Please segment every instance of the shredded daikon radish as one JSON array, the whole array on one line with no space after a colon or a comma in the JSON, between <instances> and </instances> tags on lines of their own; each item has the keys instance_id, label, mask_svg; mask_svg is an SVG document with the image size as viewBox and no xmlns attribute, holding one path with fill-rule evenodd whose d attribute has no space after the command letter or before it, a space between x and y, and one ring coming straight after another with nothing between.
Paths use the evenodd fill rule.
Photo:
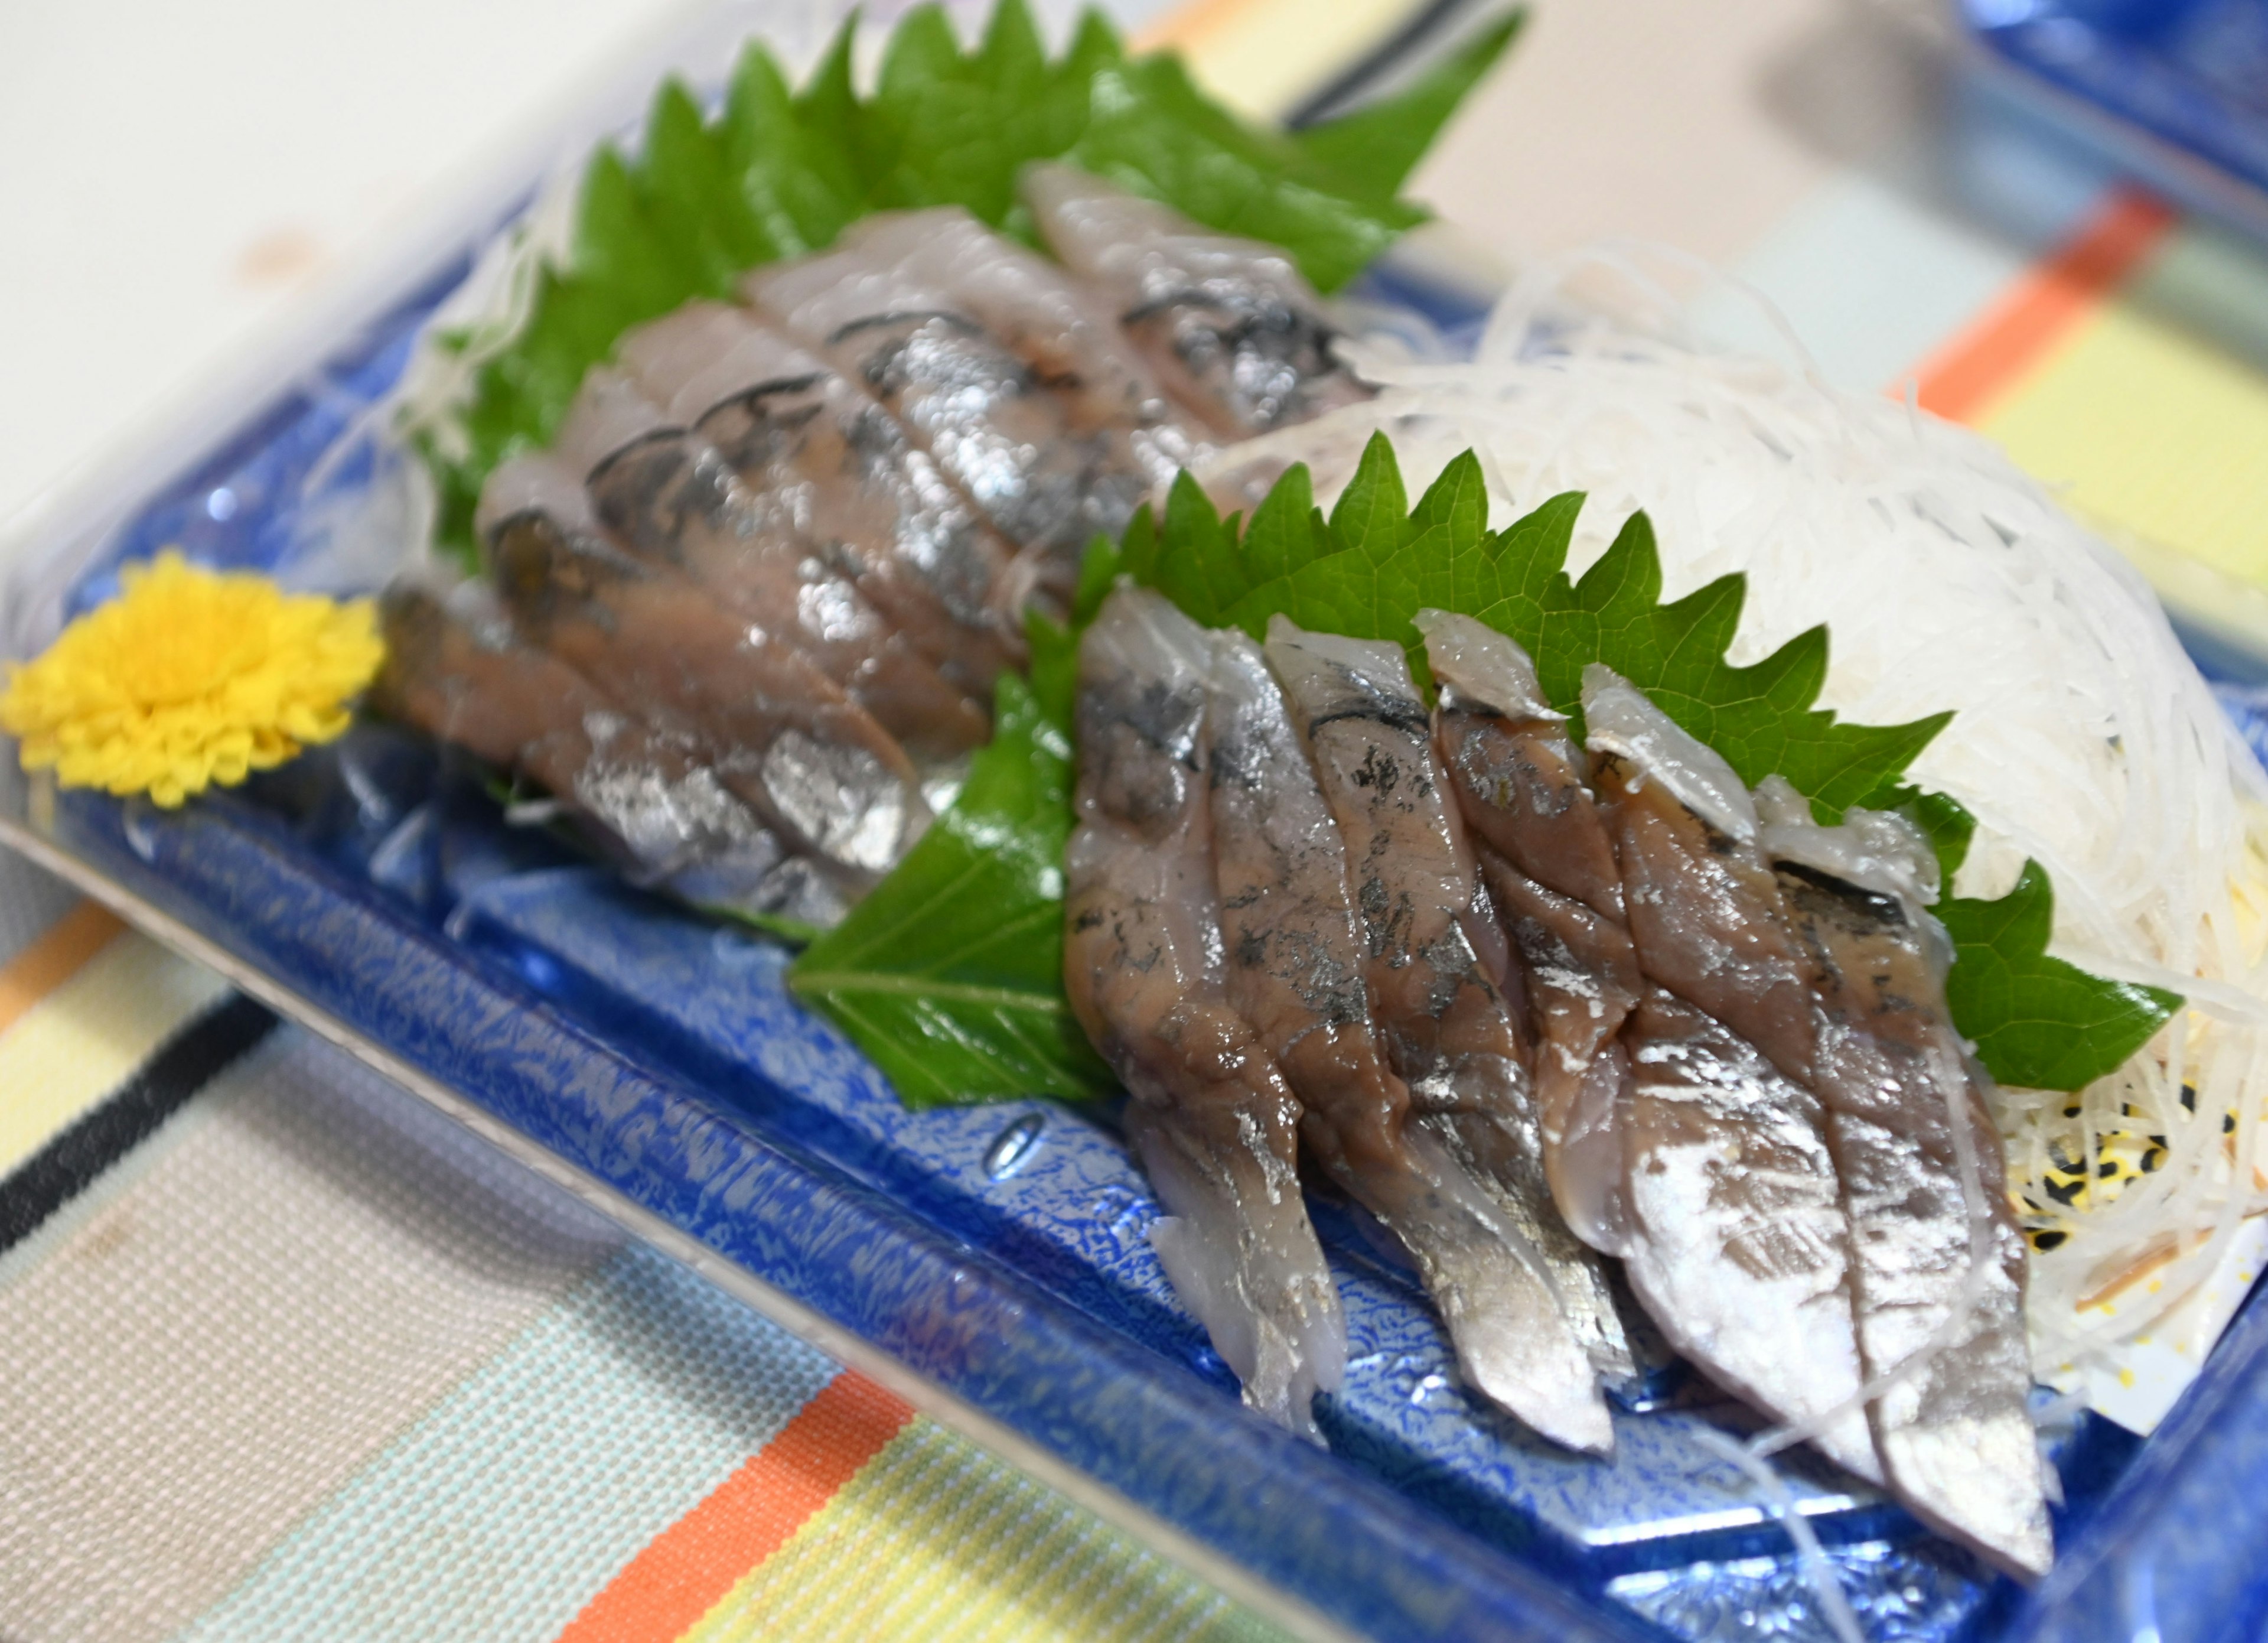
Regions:
<instances>
[{"instance_id":1,"label":"shredded daikon radish","mask_svg":"<svg viewBox=\"0 0 2268 1643\"><path fill-rule=\"evenodd\" d=\"M1820 704L1855 721L1897 724L1949 708L1957 715L1911 767L1912 780L1960 800L1979 825L1952 892L1969 897L2005 895L2029 857L2046 867L2057 893L2053 953L2097 974L2181 990L2191 1005L2124 1066L2078 1094L2007 1088L1996 1099L2011 1178L2033 1225L2065 1234L2032 1261L2030 1316L2035 1358L2044 1371L2141 1331L2205 1275L2243 1217L2268 1206L2268 1183L2254 1168L2268 1047L2268 778L2228 722L2139 575L1983 438L1899 402L1833 390L1808 365L1707 350L1678 334L1670 302L1617 254L1593 252L1536 270L1499 305L1472 361L1419 361L1391 345L1349 343L1349 357L1382 391L1378 400L1228 449L1198 475L1217 490L1245 491L1294 460L1310 464L1320 500L1336 496L1373 431L1389 433L1413 495L1461 451L1479 453L1498 526L1563 490L1587 492L1568 569L1580 575L1635 510L1653 520L1669 599L1734 570L1748 573L1748 599L1732 659L1751 663L1815 623L1829 625L1831 662ZM2100 1149L2118 1137L2164 1138L2158 1167L2066 1211L2046 1191L2056 1148L2095 1174ZM2109 1282L2146 1269L2161 1286L2150 1306L2108 1315L2083 1305Z\"/></svg>"}]
</instances>

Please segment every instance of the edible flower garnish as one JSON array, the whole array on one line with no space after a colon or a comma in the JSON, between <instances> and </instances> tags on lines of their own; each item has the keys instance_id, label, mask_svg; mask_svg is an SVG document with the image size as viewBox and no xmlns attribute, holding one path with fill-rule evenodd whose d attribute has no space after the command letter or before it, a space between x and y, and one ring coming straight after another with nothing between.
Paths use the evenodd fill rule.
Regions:
<instances>
[{"instance_id":1,"label":"edible flower garnish","mask_svg":"<svg viewBox=\"0 0 2268 1643\"><path fill-rule=\"evenodd\" d=\"M0 702L0 728L21 739L20 759L26 770L52 769L64 787L98 787L119 796L144 793L168 809L213 784L231 785L342 734L351 720L348 704L373 677L384 653L371 602L286 593L263 576L203 570L169 549L151 564L124 568L119 597L74 621L39 659L11 667Z\"/></svg>"}]
</instances>

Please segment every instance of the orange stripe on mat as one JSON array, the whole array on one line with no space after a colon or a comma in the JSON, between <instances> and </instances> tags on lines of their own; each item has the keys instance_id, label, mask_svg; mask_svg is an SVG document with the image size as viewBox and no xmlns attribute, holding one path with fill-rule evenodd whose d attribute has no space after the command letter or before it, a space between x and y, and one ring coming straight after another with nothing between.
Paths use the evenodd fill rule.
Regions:
<instances>
[{"instance_id":1,"label":"orange stripe on mat","mask_svg":"<svg viewBox=\"0 0 2268 1643\"><path fill-rule=\"evenodd\" d=\"M769 1558L899 1433L913 1415L911 1406L858 1373L846 1370L819 1392L763 1448L709 1496L641 1551L560 1634L559 1643L671 1643L695 1625L746 1575Z\"/></svg>"},{"instance_id":2,"label":"orange stripe on mat","mask_svg":"<svg viewBox=\"0 0 2268 1643\"><path fill-rule=\"evenodd\" d=\"M2173 210L2150 195L2119 188L2077 235L2012 287L1989 311L1918 368L1918 400L1922 407L1953 421L1971 421L1992 396L2021 378L2066 337L2150 254L2177 219Z\"/></svg>"},{"instance_id":3,"label":"orange stripe on mat","mask_svg":"<svg viewBox=\"0 0 2268 1643\"><path fill-rule=\"evenodd\" d=\"M1136 32L1127 43L1135 54L1145 54L1170 48L1185 50L1226 26L1232 19L1252 8L1255 0L1191 0Z\"/></svg>"},{"instance_id":4,"label":"orange stripe on mat","mask_svg":"<svg viewBox=\"0 0 2268 1643\"><path fill-rule=\"evenodd\" d=\"M125 928L117 917L96 903L82 901L0 970L0 1032L4 1032L15 1021L85 966Z\"/></svg>"}]
</instances>

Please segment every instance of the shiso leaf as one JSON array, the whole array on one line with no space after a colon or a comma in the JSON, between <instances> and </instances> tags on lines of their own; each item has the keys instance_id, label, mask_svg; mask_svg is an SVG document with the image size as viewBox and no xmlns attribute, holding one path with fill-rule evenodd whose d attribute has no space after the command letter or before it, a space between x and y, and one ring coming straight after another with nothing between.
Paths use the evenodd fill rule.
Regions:
<instances>
[{"instance_id":1,"label":"shiso leaf","mask_svg":"<svg viewBox=\"0 0 2268 1643\"><path fill-rule=\"evenodd\" d=\"M1414 613L1429 607L1470 614L1518 640L1535 659L1544 692L1580 733L1581 669L1602 661L1638 685L1685 728L1722 754L1751 785L1776 771L1808 793L1828 818L1889 786L1951 717L1943 713L1896 727L1851 724L1812 705L1827 674L1827 630L1810 629L1752 667L1735 667L1725 659L1745 600L1745 578L1728 575L1672 603L1661 603L1662 574L1650 521L1637 513L1579 581L1564 570L1582 497L1556 497L1498 533L1488 530L1485 481L1470 452L1453 460L1412 509L1390 443L1376 434L1329 519L1312 505L1310 479L1302 468L1288 471L1258 507L1244 539L1185 475L1170 494L1158 547L1128 553L1127 571L1167 594L1198 621L1263 635L1269 616L1281 611L1305 628L1403 644L1421 682L1428 678Z\"/></svg>"},{"instance_id":2,"label":"shiso leaf","mask_svg":"<svg viewBox=\"0 0 2268 1643\"><path fill-rule=\"evenodd\" d=\"M1144 509L1116 545L1100 539L1089 550L1068 627L1033 617L1031 688L1004 680L1000 739L1007 774L978 777L913 854L791 972L799 992L828 1009L916 1104L1084 1090L1101 1078L1070 1018L1060 988L1061 850L1071 829L1069 751L1078 632L1120 575L1161 591L1199 623L1261 634L1278 611L1307 628L1403 644L1421 682L1428 678L1413 615L1431 606L1490 622L1528 649L1553 705L1578 718L1582 667L1598 660L1624 674L1754 784L1779 772L1811 795L1822 822L1853 804L1906 810L1929 832L1948 878L1966 851L1975 822L1956 802L1904 783L1904 770L1951 718L1947 713L1891 727L1852 724L1813 705L1827 673L1828 634L1815 628L1745 668L1725 659L1745 598L1745 578L1732 574L1667 605L1652 527L1641 512L1580 579L1565 571L1581 496L1563 494L1493 533L1477 460L1459 457L1411 507L1391 445L1376 438L1329 517L1314 506L1307 471L1290 468L1245 522L1219 512L1186 475L1171 491L1161 523ZM2176 996L2098 979L2044 954L2053 909L2046 874L2034 866L2007 898L1940 903L1960 955L1948 979L1952 1018L1998 1079L2033 1088L2074 1088L2117 1067L2182 1004Z\"/></svg>"},{"instance_id":3,"label":"shiso leaf","mask_svg":"<svg viewBox=\"0 0 2268 1643\"><path fill-rule=\"evenodd\" d=\"M1111 1079L1071 1013L1062 986L1063 852L1071 828L1071 744L1064 727L1047 715L1023 679L1005 674L997 687L995 738L978 754L962 792L888 878L837 926L812 942L788 972L792 991L831 1016L874 1061L908 1105L915 1108L1036 1094L1079 1099L1108 1087Z\"/></svg>"},{"instance_id":4,"label":"shiso leaf","mask_svg":"<svg viewBox=\"0 0 2268 1643\"><path fill-rule=\"evenodd\" d=\"M747 268L826 247L850 222L873 210L957 203L1009 233L1032 234L1013 188L1019 170L1035 158L1065 158L1212 227L1282 245L1322 290L1340 287L1425 212L1393 198L1393 189L1512 36L1493 27L1391 101L1292 137L1245 124L1201 92L1171 55L1131 59L1101 16L1087 13L1063 55L1050 61L1024 0L1000 0L980 43L965 50L943 11L932 4L908 11L887 45L874 92L862 98L851 76L854 22L848 22L800 94L760 42L745 51L720 109L708 118L681 85L662 87L634 165L610 145L596 153L584 179L568 262L540 270L528 316L517 335L483 364L461 419L463 453L427 433L414 438L438 484L437 544L470 561L473 513L487 473L514 451L550 438L587 369L608 356L622 330L700 296L724 296Z\"/></svg>"},{"instance_id":5,"label":"shiso leaf","mask_svg":"<svg viewBox=\"0 0 2268 1643\"><path fill-rule=\"evenodd\" d=\"M2182 996L2161 989L2105 980L2046 954L2053 918L2053 894L2048 873L2029 859L2014 889L1998 900L1946 898L1934 910L1954 940L1956 954L1948 988L1955 1025L1976 1043L1979 1058L2000 1082L2045 1090L2076 1091L2122 1065L2183 1006Z\"/></svg>"}]
</instances>

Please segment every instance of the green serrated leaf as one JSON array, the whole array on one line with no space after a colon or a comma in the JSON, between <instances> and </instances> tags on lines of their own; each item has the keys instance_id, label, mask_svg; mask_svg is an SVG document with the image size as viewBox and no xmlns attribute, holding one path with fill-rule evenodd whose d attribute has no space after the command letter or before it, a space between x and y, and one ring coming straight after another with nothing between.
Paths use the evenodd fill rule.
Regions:
<instances>
[{"instance_id":1,"label":"green serrated leaf","mask_svg":"<svg viewBox=\"0 0 2268 1643\"><path fill-rule=\"evenodd\" d=\"M1392 198L1462 100L1500 57L1526 22L1526 11L1520 11L1485 28L1408 90L1338 119L1297 132L1295 139L1309 157L1332 167L1338 175L1382 201Z\"/></svg>"},{"instance_id":2,"label":"green serrated leaf","mask_svg":"<svg viewBox=\"0 0 2268 1643\"><path fill-rule=\"evenodd\" d=\"M759 44L746 50L714 121L674 82L659 91L635 166L609 145L595 154L583 181L573 245L563 267L543 269L520 332L482 367L462 424L469 454L444 460L437 440L418 440L440 490L439 543L470 559L472 512L488 473L512 451L551 438L587 369L608 357L622 330L699 296L727 296L747 269L825 247L856 218L876 210L955 204L1027 241L1034 228L1014 194L1018 173L1035 158L1069 158L1214 227L1282 244L1322 290L1336 289L1425 213L1392 199L1382 168L1407 166L1503 42L1492 33L1367 119L1371 143L1350 122L1292 138L1247 126L1202 94L1169 55L1130 62L1107 21L1088 13L1064 54L1051 63L1024 0L1002 0L978 45L964 51L943 11L929 4L908 12L886 48L875 92L861 98L852 75L855 20L847 22L799 94Z\"/></svg>"},{"instance_id":3,"label":"green serrated leaf","mask_svg":"<svg viewBox=\"0 0 2268 1643\"><path fill-rule=\"evenodd\" d=\"M2120 1066L2183 1006L2183 998L2165 990L2105 980L2046 954L2053 920L2053 895L2047 873L2035 862L2028 861L2013 891L1996 901L1947 899L1934 910L1954 940L1957 954L1948 994L1955 1027L1975 1043L1985 1067L2002 1083L2050 1090L2074 1091Z\"/></svg>"},{"instance_id":4,"label":"green serrated leaf","mask_svg":"<svg viewBox=\"0 0 2268 1643\"><path fill-rule=\"evenodd\" d=\"M1314 506L1306 470L1288 470L1243 527L1184 477L1171 493L1162 526L1145 508L1116 546L1100 541L1089 550L1068 625L1031 616L1032 686L1016 695L1029 720L1012 718L1005 681L1001 733L1015 781L977 780L910 858L798 967L805 986L918 1101L1057 1091L1101 1075L1090 1061L1035 1056L1030 1043L1077 1042L1067 1013L1047 1019L1068 1041L1039 1031L1043 997L1060 1002L1060 875L1048 873L1071 828L1065 743L1072 721L1079 630L1121 575L1163 592L1200 623L1261 633L1277 612L1312 629L1404 644L1425 680L1414 613L1432 606L1488 621L1528 647L1555 706L1578 711L1583 667L1602 660L1632 680L1685 727L1724 753L1751 785L1777 771L1813 794L1820 820L1834 822L1852 803L1906 811L1929 831L1949 882L1976 825L1962 806L1904 782L1903 771L1950 715L1889 727L1849 724L1813 705L1826 675L1828 635L1814 629L1748 668L1725 659L1744 602L1744 578L1728 576L1667 605L1652 527L1640 513L1580 580L1565 571L1581 497L1556 497L1499 532L1489 531L1482 472L1469 453L1451 463L1411 508L1391 446L1375 438L1329 518ZM1948 982L1952 1017L1998 1079L2034 1088L2074 1088L2122 1064L2183 1002L2172 993L2107 982L2045 955L2053 906L2046 873L2031 866L2008 898L1940 903L1959 954ZM997 925L1046 941L1045 961L1012 969L1020 1007L1003 1015L997 974L971 963L966 944Z\"/></svg>"},{"instance_id":5,"label":"green serrated leaf","mask_svg":"<svg viewBox=\"0 0 2268 1643\"><path fill-rule=\"evenodd\" d=\"M1745 597L1745 578L1729 576L1665 606L1658 550L1646 516L1635 514L1579 582L1564 570L1581 498L1557 497L1498 534L1486 529L1487 490L1477 460L1469 452L1453 460L1412 508L1389 441L1374 435L1328 520L1312 505L1308 475L1296 467L1280 479L1241 539L1190 481L1177 483L1152 563L1130 552L1127 570L1209 625L1238 625L1258 637L1278 611L1307 628L1403 644L1421 682L1427 677L1413 615L1428 606L1473 615L1513 637L1535 657L1545 694L1580 724L1581 669L1602 660L1647 691L1678 723L1719 751L1751 785L1778 772L1836 813L1894 782L1950 715L1893 727L1847 724L1812 705L1826 676L1827 634L1815 629L1748 668L1726 661Z\"/></svg>"},{"instance_id":6,"label":"green serrated leaf","mask_svg":"<svg viewBox=\"0 0 2268 1643\"><path fill-rule=\"evenodd\" d=\"M921 1107L1035 1094L1081 1098L1109 1087L1110 1078L1071 1014L1062 988L1062 851L1070 830L1070 741L1022 679L1008 674L998 684L995 739L978 755L962 793L889 877L791 966L789 984L800 998L825 1011L868 1053L909 1106Z\"/></svg>"},{"instance_id":7,"label":"green serrated leaf","mask_svg":"<svg viewBox=\"0 0 2268 1643\"><path fill-rule=\"evenodd\" d=\"M681 278L691 278L700 294L721 298L730 294L736 275L766 250L768 241L745 201L730 187L718 136L703 124L701 111L681 85L672 80L658 91L648 122L646 144L633 174L640 202L655 234Z\"/></svg>"}]
</instances>

